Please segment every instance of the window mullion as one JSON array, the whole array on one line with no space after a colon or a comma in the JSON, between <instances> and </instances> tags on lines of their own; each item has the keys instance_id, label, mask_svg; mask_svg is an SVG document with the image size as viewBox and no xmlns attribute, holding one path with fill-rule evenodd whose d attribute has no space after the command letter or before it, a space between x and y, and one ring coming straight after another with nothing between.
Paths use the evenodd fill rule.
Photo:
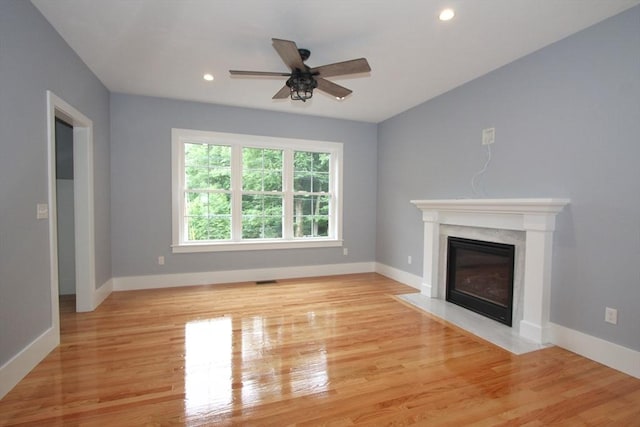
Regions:
<instances>
[{"instance_id":1,"label":"window mullion","mask_svg":"<svg viewBox=\"0 0 640 427\"><path fill-rule=\"evenodd\" d=\"M232 206L231 210L232 218L232 230L231 241L238 241L242 240L242 158L242 146L235 144L232 146L231 165L231 186Z\"/></svg>"},{"instance_id":2,"label":"window mullion","mask_svg":"<svg viewBox=\"0 0 640 427\"><path fill-rule=\"evenodd\" d=\"M283 226L283 238L290 241L293 237L293 191L294 187L293 182L294 172L293 174L294 157L292 149L284 149L283 176L283 201L284 205L283 207L284 211Z\"/></svg>"}]
</instances>

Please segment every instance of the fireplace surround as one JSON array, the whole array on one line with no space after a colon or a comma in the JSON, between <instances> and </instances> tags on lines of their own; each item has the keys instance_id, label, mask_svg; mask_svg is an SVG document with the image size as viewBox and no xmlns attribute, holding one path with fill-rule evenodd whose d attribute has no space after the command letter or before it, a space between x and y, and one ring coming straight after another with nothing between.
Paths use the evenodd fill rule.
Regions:
<instances>
[{"instance_id":1,"label":"fireplace surround","mask_svg":"<svg viewBox=\"0 0 640 427\"><path fill-rule=\"evenodd\" d=\"M553 235L556 215L569 203L570 199L544 198L533 199L461 199L439 200L416 200L410 201L422 211L424 226L424 248L422 294L432 298L444 299L445 295L438 283L445 274L441 270L441 230L448 227L475 230L488 230L492 232L504 233L521 232L524 236L522 262L516 260L516 270L519 263L523 265L520 272L516 271L516 287L519 273L522 278L521 289L514 289L514 322L520 336L540 344L549 343L548 331L550 298Z\"/></svg>"}]
</instances>

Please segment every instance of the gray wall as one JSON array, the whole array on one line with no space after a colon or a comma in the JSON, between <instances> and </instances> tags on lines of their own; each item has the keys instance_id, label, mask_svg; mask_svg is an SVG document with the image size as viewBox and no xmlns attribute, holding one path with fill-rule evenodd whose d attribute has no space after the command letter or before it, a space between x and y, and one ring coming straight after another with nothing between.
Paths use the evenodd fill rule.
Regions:
<instances>
[{"instance_id":1,"label":"gray wall","mask_svg":"<svg viewBox=\"0 0 640 427\"><path fill-rule=\"evenodd\" d=\"M18 0L1 0L0 5L0 365L5 363L51 326L51 299L50 282L48 220L36 220L36 203L47 203L48 192L46 110L46 90L51 90L94 121L96 264L96 282L99 286L111 277L109 201L109 94L106 89L33 6L30 2Z\"/></svg>"},{"instance_id":2,"label":"gray wall","mask_svg":"<svg viewBox=\"0 0 640 427\"><path fill-rule=\"evenodd\" d=\"M481 129L495 126L496 132L492 163L480 182L488 197L569 197L572 204L558 217L555 244L551 316L553 322L640 351L640 268L640 66L640 6L635 8L519 60L428 102L379 124L378 153L377 261L422 276L423 224L419 210L408 202L412 199L460 198L474 197L470 183L471 178L484 164L485 150L481 145ZM603 322L605 306L617 308L619 316L617 327ZM407 265L407 255L412 255L415 263Z\"/></svg>"},{"instance_id":3,"label":"gray wall","mask_svg":"<svg viewBox=\"0 0 640 427\"><path fill-rule=\"evenodd\" d=\"M75 258L75 247L74 182L72 179L56 179L57 217L57 237L58 259L58 291L59 295L76 295L76 284L75 275L76 271Z\"/></svg>"},{"instance_id":4,"label":"gray wall","mask_svg":"<svg viewBox=\"0 0 640 427\"><path fill-rule=\"evenodd\" d=\"M372 124L181 101L121 94L113 94L111 98L112 234L113 277L193 272L375 261L376 152L376 125ZM341 248L171 254L171 131L172 127L201 130L333 141L344 143L344 244L349 250L349 256L343 256ZM159 254L166 257L166 265L156 265Z\"/></svg>"}]
</instances>

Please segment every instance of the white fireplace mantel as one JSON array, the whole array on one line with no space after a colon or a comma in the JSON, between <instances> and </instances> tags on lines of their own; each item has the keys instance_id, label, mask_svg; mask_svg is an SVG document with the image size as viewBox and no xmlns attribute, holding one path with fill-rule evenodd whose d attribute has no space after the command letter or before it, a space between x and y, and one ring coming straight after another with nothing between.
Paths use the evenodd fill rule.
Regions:
<instances>
[{"instance_id":1,"label":"white fireplace mantel","mask_svg":"<svg viewBox=\"0 0 640 427\"><path fill-rule=\"evenodd\" d=\"M525 231L525 253L523 295L523 314L519 326L519 333L523 337L542 344L549 342L548 333L549 316L553 233L555 226L555 217L570 201L569 199L547 198L533 198L529 199L459 199L437 200L414 200L410 202L423 211L424 231L424 271L421 293L432 298L444 298L444 295L438 295L440 225L449 225Z\"/></svg>"}]
</instances>

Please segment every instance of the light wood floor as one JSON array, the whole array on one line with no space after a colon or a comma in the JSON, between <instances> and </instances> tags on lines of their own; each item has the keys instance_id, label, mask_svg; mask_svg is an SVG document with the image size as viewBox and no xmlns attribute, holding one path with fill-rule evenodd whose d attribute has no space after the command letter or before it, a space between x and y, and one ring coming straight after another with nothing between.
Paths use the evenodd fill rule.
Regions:
<instances>
[{"instance_id":1,"label":"light wood floor","mask_svg":"<svg viewBox=\"0 0 640 427\"><path fill-rule=\"evenodd\" d=\"M0 425L72 426L213 425L283 426L288 425L447 425L512 426L583 425L640 426L640 381L556 347L516 356L396 300L393 295L415 291L374 273L333 277L282 281L269 285L245 284L113 293L94 313L73 313L73 300L63 299L61 321L62 343L0 402Z\"/></svg>"}]
</instances>

